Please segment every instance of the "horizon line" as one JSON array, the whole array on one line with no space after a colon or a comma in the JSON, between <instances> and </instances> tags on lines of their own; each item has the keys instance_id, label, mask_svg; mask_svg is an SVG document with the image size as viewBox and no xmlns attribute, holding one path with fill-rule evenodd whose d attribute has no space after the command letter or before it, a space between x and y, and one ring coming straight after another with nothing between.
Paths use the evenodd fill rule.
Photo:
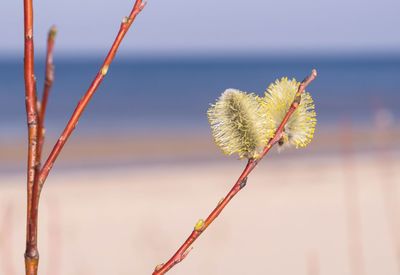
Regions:
<instances>
[{"instance_id":1,"label":"horizon line","mask_svg":"<svg viewBox=\"0 0 400 275\"><path fill-rule=\"evenodd\" d=\"M298 60L304 59L337 58L341 59L348 58L363 58L368 57L369 59L380 58L400 58L400 50L394 50L304 50L300 51L292 50L285 50L277 51L273 50L263 51L221 51L217 50L213 51L196 50L176 51L144 51L140 50L136 51L121 51L116 55L120 58L153 60L156 59L181 59L212 58L226 59L261 58L269 58L275 60L281 58L285 60L290 59ZM63 58L77 58L96 59L105 56L106 52L98 50L93 51L87 50L82 50L78 52L61 50L55 53L55 58L65 59ZM0 52L0 59L6 60L10 60L23 57L23 50L4 50ZM42 59L46 56L44 51L40 51L36 53L36 57Z\"/></svg>"}]
</instances>

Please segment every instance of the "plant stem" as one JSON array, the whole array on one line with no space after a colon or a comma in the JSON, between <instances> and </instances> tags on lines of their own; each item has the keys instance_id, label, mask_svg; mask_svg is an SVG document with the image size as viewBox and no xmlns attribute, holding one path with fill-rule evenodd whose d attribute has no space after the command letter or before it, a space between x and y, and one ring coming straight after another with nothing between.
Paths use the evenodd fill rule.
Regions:
<instances>
[{"instance_id":1,"label":"plant stem","mask_svg":"<svg viewBox=\"0 0 400 275\"><path fill-rule=\"evenodd\" d=\"M33 9L32 0L24 0L25 22L25 76L28 125L29 131L28 162L28 188L27 225L27 245L25 256L26 275L37 275L39 256L37 244L38 211L40 195L43 185L55 161L69 137L75 128L81 115L88 104L91 98L101 83L107 73L109 67L115 56L120 44L136 17L144 7L146 3L141 0L136 0L133 8L129 16L124 18L122 22L118 33L106 57L100 70L87 91L80 101L61 135L41 170L39 167L39 151L41 154L44 135L41 135L41 144L38 143L38 130L39 118L37 110L36 87L35 79L33 71L34 64L33 59ZM52 51L54 41L50 41L50 47L48 47L48 59L46 62L46 75L45 94L47 89L47 95L44 94L45 103L41 111L40 121L41 125L41 132L43 128L48 95L52 81ZM49 39L55 40L51 29Z\"/></svg>"},{"instance_id":2,"label":"plant stem","mask_svg":"<svg viewBox=\"0 0 400 275\"><path fill-rule=\"evenodd\" d=\"M156 267L152 275L161 275L167 272L186 257L190 251L190 247L197 239L219 215L237 193L246 185L248 176L262 159L279 140L282 136L285 126L287 122L300 103L302 94L307 86L316 78L317 74L316 70L312 70L311 74L307 78L303 80L299 87L294 99L290 107L280 125L277 129L273 137L271 138L258 159L249 159L244 169L232 188L224 198L214 209L209 215L204 222L201 220L197 223L194 229L187 239L170 259L165 264L161 264Z\"/></svg>"},{"instance_id":3,"label":"plant stem","mask_svg":"<svg viewBox=\"0 0 400 275\"><path fill-rule=\"evenodd\" d=\"M37 246L38 218L39 196L40 191L38 181L41 165L42 152L44 141L44 136L45 132L44 125L45 114L46 110L49 93L53 82L54 77L53 56L54 38L55 40L56 31L55 27L52 27L49 32L48 36L48 40L46 60L45 83L43 94L42 105L36 104L37 112L37 132L36 155L36 161L34 179L31 198L31 206L29 220L30 220L31 230L29 231L30 239L34 241L31 246L33 247L36 255L32 265L35 266L27 274L32 275L30 274L36 275L38 267L39 255Z\"/></svg>"},{"instance_id":4,"label":"plant stem","mask_svg":"<svg viewBox=\"0 0 400 275\"><path fill-rule=\"evenodd\" d=\"M33 5L32 0L24 0L24 68L25 90L26 111L28 131L28 146L27 169L27 223L25 261L25 265L26 275L36 275L37 271L39 256L37 249L37 238L36 225L32 220L32 201L35 177L35 172L37 169L37 154L38 122L36 91L36 87L34 71L34 54L33 31Z\"/></svg>"},{"instance_id":5,"label":"plant stem","mask_svg":"<svg viewBox=\"0 0 400 275\"><path fill-rule=\"evenodd\" d=\"M53 166L63 147L74 130L82 114L107 73L109 67L112 62L123 39L136 17L143 9L146 3L141 0L136 0L133 8L129 16L123 19L118 33L105 59L101 68L97 74L86 92L79 102L76 108L66 126L52 150L49 156L43 166L39 174L38 180L39 188L39 196L46 179Z\"/></svg>"},{"instance_id":6,"label":"plant stem","mask_svg":"<svg viewBox=\"0 0 400 275\"><path fill-rule=\"evenodd\" d=\"M42 156L42 151L44 142L45 134L45 128L44 126L48 100L51 88L53 84L54 78L53 52L57 30L55 26L52 26L48 32L47 47L46 56L45 75L45 79L43 93L38 113L39 113L38 122L38 152L39 164Z\"/></svg>"}]
</instances>

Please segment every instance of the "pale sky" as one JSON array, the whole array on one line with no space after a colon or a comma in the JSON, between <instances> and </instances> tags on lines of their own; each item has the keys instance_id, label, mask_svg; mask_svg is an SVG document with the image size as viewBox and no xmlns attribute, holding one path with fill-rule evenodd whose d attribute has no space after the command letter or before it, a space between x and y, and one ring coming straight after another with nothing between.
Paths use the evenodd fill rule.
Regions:
<instances>
[{"instance_id":1,"label":"pale sky","mask_svg":"<svg viewBox=\"0 0 400 275\"><path fill-rule=\"evenodd\" d=\"M148 4L133 26L121 48L124 53L145 52L149 53L214 52L237 52L248 53L261 52L270 53L279 51L306 52L319 51L323 52L342 51L361 52L359 51L400 52L400 0L249 0L245 1L233 0L149 0ZM59 30L57 41L57 52L74 54L92 52L105 52L109 47L119 27L121 19L130 12L134 0L71 0L65 1L41 0L35 2L35 42L38 54L43 52L47 30L51 24L56 24ZM23 42L23 30L22 19L23 13L22 0L1 0L0 9L0 55L14 51L18 52L22 50Z\"/></svg>"}]
</instances>

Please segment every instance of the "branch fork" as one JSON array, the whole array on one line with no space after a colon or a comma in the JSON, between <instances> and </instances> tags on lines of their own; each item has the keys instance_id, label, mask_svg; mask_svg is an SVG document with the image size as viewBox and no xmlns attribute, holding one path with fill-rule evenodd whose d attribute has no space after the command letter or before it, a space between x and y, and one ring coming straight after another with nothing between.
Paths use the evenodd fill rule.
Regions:
<instances>
[{"instance_id":1,"label":"branch fork","mask_svg":"<svg viewBox=\"0 0 400 275\"><path fill-rule=\"evenodd\" d=\"M38 214L39 201L41 192L44 184L54 164L62 149L78 123L80 117L107 73L109 68L124 37L137 16L143 9L146 3L141 0L136 0L132 10L129 16L121 25L118 33L99 71L96 75L91 85L78 104L64 130L44 164L45 165L41 166L41 161L45 135L45 130L44 125L48 99L54 78L53 51L56 33L56 28L52 27L48 33L46 63L45 81L41 103L37 100L36 81L34 70L33 20L33 0L24 0L24 67L25 89L26 109L28 132L28 154L27 177L27 226L25 260L25 267L26 275L37 275L39 260L39 254L37 246Z\"/></svg>"}]
</instances>

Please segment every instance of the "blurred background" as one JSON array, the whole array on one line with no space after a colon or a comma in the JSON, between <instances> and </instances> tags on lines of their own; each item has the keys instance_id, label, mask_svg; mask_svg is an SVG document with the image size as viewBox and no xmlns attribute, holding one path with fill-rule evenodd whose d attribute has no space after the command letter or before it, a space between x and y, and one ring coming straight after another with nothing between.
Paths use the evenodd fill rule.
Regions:
<instances>
[{"instance_id":1,"label":"blurred background","mask_svg":"<svg viewBox=\"0 0 400 275\"><path fill-rule=\"evenodd\" d=\"M318 123L314 141L304 150L289 149L268 155L250 177L247 186L201 238L185 261L171 270L171 274L284 274L334 275L400 274L400 219L399 215L400 153L400 53L399 16L400 4L399 0L273 1L214 1L152 0L138 17L122 44L106 78L86 110L50 175L41 198L39 250L41 254L40 274L150 274L156 265L168 259L187 236L198 218L205 218L238 177L245 164L235 157L225 157L213 143L206 116L207 109L226 88L235 88L262 95L270 83L283 76L301 80L314 68L318 69L319 77L308 89L315 101ZM44 82L44 62L47 31L54 23L58 29L55 48L55 81L47 107L45 156L49 153L76 105L97 72L117 32L121 19L131 11L133 0L106 1L35 1L35 35L36 73L40 95ZM23 1L2 1L0 8L0 274L22 274L23 264L26 196L25 191L27 136L24 99L23 62Z\"/></svg>"}]
</instances>

